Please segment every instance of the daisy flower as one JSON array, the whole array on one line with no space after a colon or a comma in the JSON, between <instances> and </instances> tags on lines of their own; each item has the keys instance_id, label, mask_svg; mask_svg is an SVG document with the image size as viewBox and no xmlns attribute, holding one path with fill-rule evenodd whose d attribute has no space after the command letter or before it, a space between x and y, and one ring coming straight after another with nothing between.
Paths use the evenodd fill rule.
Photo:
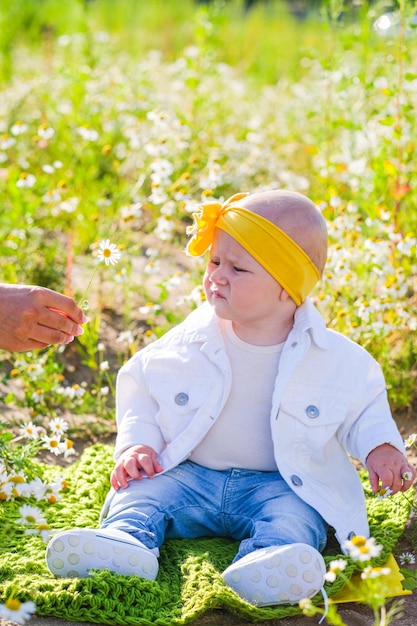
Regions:
<instances>
[{"instance_id":1,"label":"daisy flower","mask_svg":"<svg viewBox=\"0 0 417 626\"><path fill-rule=\"evenodd\" d=\"M346 567L347 563L345 559L338 559L330 562L329 569L326 573L324 578L328 582L334 582L339 572L344 571Z\"/></svg>"},{"instance_id":2,"label":"daisy flower","mask_svg":"<svg viewBox=\"0 0 417 626\"><path fill-rule=\"evenodd\" d=\"M390 496L393 492L391 488L382 486L378 489L377 494L378 500L381 501Z\"/></svg>"},{"instance_id":3,"label":"daisy flower","mask_svg":"<svg viewBox=\"0 0 417 626\"><path fill-rule=\"evenodd\" d=\"M19 431L21 435L29 439L35 439L39 438L39 432L38 428L34 425L32 421L31 421L25 425L21 426Z\"/></svg>"},{"instance_id":4,"label":"daisy flower","mask_svg":"<svg viewBox=\"0 0 417 626\"><path fill-rule=\"evenodd\" d=\"M107 266L110 264L113 265L117 264L120 259L121 254L116 245L116 244L111 243L109 239L100 241L97 256L99 263L104 261Z\"/></svg>"},{"instance_id":5,"label":"daisy flower","mask_svg":"<svg viewBox=\"0 0 417 626\"><path fill-rule=\"evenodd\" d=\"M371 579L380 577L381 576L388 575L391 573L391 569L388 567L375 567L367 566L361 574L361 578L365 580L371 578Z\"/></svg>"},{"instance_id":6,"label":"daisy flower","mask_svg":"<svg viewBox=\"0 0 417 626\"><path fill-rule=\"evenodd\" d=\"M375 539L371 537L368 539L362 536L358 535L349 540L345 541L342 546L353 560L358 561L366 561L371 559L371 558L379 556L382 550L383 546L375 543Z\"/></svg>"},{"instance_id":7,"label":"daisy flower","mask_svg":"<svg viewBox=\"0 0 417 626\"><path fill-rule=\"evenodd\" d=\"M25 529L24 534L25 535L40 535L41 538L44 544L48 544L51 534L51 527L47 524L41 524L34 528L29 528Z\"/></svg>"},{"instance_id":8,"label":"daisy flower","mask_svg":"<svg viewBox=\"0 0 417 626\"><path fill-rule=\"evenodd\" d=\"M31 493L38 502L43 500L45 497L45 493L48 486L42 481L40 477L37 477L29 482L28 486Z\"/></svg>"},{"instance_id":9,"label":"daisy flower","mask_svg":"<svg viewBox=\"0 0 417 626\"><path fill-rule=\"evenodd\" d=\"M43 401L44 397L44 393L43 393L42 389L37 389L36 391L32 393L31 398L34 403L38 403Z\"/></svg>"},{"instance_id":10,"label":"daisy flower","mask_svg":"<svg viewBox=\"0 0 417 626\"><path fill-rule=\"evenodd\" d=\"M408 552L405 552L398 556L401 565L411 565L415 563L415 557L412 553Z\"/></svg>"},{"instance_id":11,"label":"daisy flower","mask_svg":"<svg viewBox=\"0 0 417 626\"><path fill-rule=\"evenodd\" d=\"M66 421L62 418L57 417L50 420L48 427L53 433L61 434L67 431L69 426L68 422Z\"/></svg>"},{"instance_id":12,"label":"daisy flower","mask_svg":"<svg viewBox=\"0 0 417 626\"><path fill-rule=\"evenodd\" d=\"M0 604L0 617L5 620L22 625L24 624L26 620L30 619L33 613L35 613L36 605L31 601L21 603L17 598L9 598L4 604Z\"/></svg>"},{"instance_id":13,"label":"daisy flower","mask_svg":"<svg viewBox=\"0 0 417 626\"><path fill-rule=\"evenodd\" d=\"M68 458L67 457L75 454L75 451L73 446L73 442L72 440L67 438L62 442L63 446L64 458Z\"/></svg>"},{"instance_id":14,"label":"daisy flower","mask_svg":"<svg viewBox=\"0 0 417 626\"><path fill-rule=\"evenodd\" d=\"M407 449L412 447L415 443L417 438L417 433L413 433L407 437L404 442L404 444Z\"/></svg>"},{"instance_id":15,"label":"daisy flower","mask_svg":"<svg viewBox=\"0 0 417 626\"><path fill-rule=\"evenodd\" d=\"M51 452L57 456L63 452L63 446L59 434L54 436L43 435L43 444L46 449Z\"/></svg>"},{"instance_id":16,"label":"daisy flower","mask_svg":"<svg viewBox=\"0 0 417 626\"><path fill-rule=\"evenodd\" d=\"M25 504L19 508L19 512L21 516L18 520L18 524L28 525L32 526L42 524L46 524L46 520L43 515L40 509L34 506Z\"/></svg>"},{"instance_id":17,"label":"daisy flower","mask_svg":"<svg viewBox=\"0 0 417 626\"><path fill-rule=\"evenodd\" d=\"M45 497L46 501L50 503L50 504L54 504L59 501L61 500L61 496L59 492L60 488L56 485L49 485L46 490Z\"/></svg>"},{"instance_id":18,"label":"daisy flower","mask_svg":"<svg viewBox=\"0 0 417 626\"><path fill-rule=\"evenodd\" d=\"M19 178L16 183L16 186L20 188L30 188L34 186L36 182L36 177L33 175L29 173L23 172L25 173L21 173Z\"/></svg>"}]
</instances>

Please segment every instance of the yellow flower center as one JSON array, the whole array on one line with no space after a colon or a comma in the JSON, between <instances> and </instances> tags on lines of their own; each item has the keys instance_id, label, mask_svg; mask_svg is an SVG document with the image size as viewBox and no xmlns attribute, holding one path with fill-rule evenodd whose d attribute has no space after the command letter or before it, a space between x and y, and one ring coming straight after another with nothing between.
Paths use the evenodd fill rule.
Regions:
<instances>
[{"instance_id":1,"label":"yellow flower center","mask_svg":"<svg viewBox=\"0 0 417 626\"><path fill-rule=\"evenodd\" d=\"M366 546L366 539L362 536L354 536L351 541L353 545L354 545L360 548Z\"/></svg>"},{"instance_id":2,"label":"yellow flower center","mask_svg":"<svg viewBox=\"0 0 417 626\"><path fill-rule=\"evenodd\" d=\"M5 603L5 605L9 610L14 611L19 611L21 605L20 601L14 598L9 598Z\"/></svg>"},{"instance_id":3,"label":"yellow flower center","mask_svg":"<svg viewBox=\"0 0 417 626\"><path fill-rule=\"evenodd\" d=\"M13 476L11 476L8 478L8 482L11 482L15 484L21 484L25 483L25 481L24 477L17 475Z\"/></svg>"}]
</instances>

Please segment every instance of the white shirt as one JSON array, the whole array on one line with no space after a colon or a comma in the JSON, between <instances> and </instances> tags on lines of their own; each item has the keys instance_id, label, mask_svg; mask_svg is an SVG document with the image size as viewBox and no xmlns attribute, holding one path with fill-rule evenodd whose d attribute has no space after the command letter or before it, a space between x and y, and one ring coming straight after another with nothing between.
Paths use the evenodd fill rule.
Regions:
<instances>
[{"instance_id":1,"label":"white shirt","mask_svg":"<svg viewBox=\"0 0 417 626\"><path fill-rule=\"evenodd\" d=\"M264 471L277 471L277 466L274 456L270 419L273 391L278 369L279 359L284 343L268 346L261 346L250 344L240 339L234 332L231 321L222 321L221 326L227 353L232 367L232 380L230 394L216 422L190 456L190 460L206 467L217 470L240 468Z\"/></svg>"}]
</instances>

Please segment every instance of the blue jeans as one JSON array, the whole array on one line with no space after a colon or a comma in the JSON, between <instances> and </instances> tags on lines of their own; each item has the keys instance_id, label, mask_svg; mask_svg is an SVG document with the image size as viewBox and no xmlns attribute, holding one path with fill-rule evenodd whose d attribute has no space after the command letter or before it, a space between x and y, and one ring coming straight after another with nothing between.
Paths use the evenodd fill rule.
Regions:
<instances>
[{"instance_id":1,"label":"blue jeans","mask_svg":"<svg viewBox=\"0 0 417 626\"><path fill-rule=\"evenodd\" d=\"M113 527L131 534L150 549L159 548L165 540L173 538L226 537L241 541L235 561L259 548L302 542L310 545L320 551L325 547L327 535L327 525L319 513L297 496L282 478L279 472L264 472L241 469L217 471L186 461L173 469L152 479L132 480L127 488L109 492L103 510L102 528Z\"/></svg>"}]
</instances>

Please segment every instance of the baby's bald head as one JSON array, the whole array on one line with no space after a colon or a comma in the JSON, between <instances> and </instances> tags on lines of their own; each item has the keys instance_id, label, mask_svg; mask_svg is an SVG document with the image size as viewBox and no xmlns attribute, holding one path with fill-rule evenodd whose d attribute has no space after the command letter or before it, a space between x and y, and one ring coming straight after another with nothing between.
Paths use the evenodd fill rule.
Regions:
<instances>
[{"instance_id":1,"label":"baby's bald head","mask_svg":"<svg viewBox=\"0 0 417 626\"><path fill-rule=\"evenodd\" d=\"M320 211L310 199L297 192L282 190L272 190L253 194L235 203L269 220L281 229L303 249L313 262L322 275L327 257L327 229L325 220Z\"/></svg>"}]
</instances>

